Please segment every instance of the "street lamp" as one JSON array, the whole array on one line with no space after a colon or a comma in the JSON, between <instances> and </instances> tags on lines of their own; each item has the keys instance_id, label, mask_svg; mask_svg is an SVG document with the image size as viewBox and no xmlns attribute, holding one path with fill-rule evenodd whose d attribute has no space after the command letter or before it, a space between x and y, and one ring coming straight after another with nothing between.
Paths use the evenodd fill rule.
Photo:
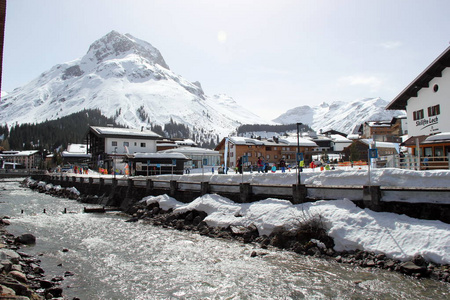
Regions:
<instances>
[{"instance_id":1,"label":"street lamp","mask_svg":"<svg viewBox=\"0 0 450 300\"><path fill-rule=\"evenodd\" d=\"M301 183L301 178L299 166L300 160L300 151L299 134L299 126L303 125L302 123L298 123L296 124L297 128L297 159L296 157L297 163L297 174L298 172L297 184L300 185Z\"/></svg>"}]
</instances>

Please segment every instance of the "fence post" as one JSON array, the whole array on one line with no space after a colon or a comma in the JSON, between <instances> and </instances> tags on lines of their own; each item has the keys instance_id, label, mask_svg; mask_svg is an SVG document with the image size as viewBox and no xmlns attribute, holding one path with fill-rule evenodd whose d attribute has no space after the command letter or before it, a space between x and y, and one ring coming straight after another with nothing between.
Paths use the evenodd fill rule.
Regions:
<instances>
[{"instance_id":1,"label":"fence post","mask_svg":"<svg viewBox=\"0 0 450 300\"><path fill-rule=\"evenodd\" d=\"M250 199L252 191L252 186L249 184L251 183L240 183L240 197L241 203L248 203Z\"/></svg>"},{"instance_id":2,"label":"fence post","mask_svg":"<svg viewBox=\"0 0 450 300\"><path fill-rule=\"evenodd\" d=\"M153 190L154 184L152 180L153 179L147 178L146 183L146 194L150 194Z\"/></svg>"},{"instance_id":3,"label":"fence post","mask_svg":"<svg viewBox=\"0 0 450 300\"><path fill-rule=\"evenodd\" d=\"M364 206L374 211L380 211L381 209L381 191L380 186L363 186L363 198Z\"/></svg>"},{"instance_id":4,"label":"fence post","mask_svg":"<svg viewBox=\"0 0 450 300\"><path fill-rule=\"evenodd\" d=\"M133 179L129 178L128 177L127 183L128 187L127 185L126 198L130 198L131 196L134 183Z\"/></svg>"},{"instance_id":5,"label":"fence post","mask_svg":"<svg viewBox=\"0 0 450 300\"><path fill-rule=\"evenodd\" d=\"M297 204L304 203L306 199L307 195L307 190L306 185L302 184L293 184L292 186L293 200L293 204Z\"/></svg>"},{"instance_id":6,"label":"fence post","mask_svg":"<svg viewBox=\"0 0 450 300\"><path fill-rule=\"evenodd\" d=\"M201 182L201 195L209 194L210 192L210 187L209 182Z\"/></svg>"},{"instance_id":7,"label":"fence post","mask_svg":"<svg viewBox=\"0 0 450 300\"><path fill-rule=\"evenodd\" d=\"M177 191L177 181L175 180L170 180L170 186L169 195L173 197L174 197Z\"/></svg>"}]
</instances>

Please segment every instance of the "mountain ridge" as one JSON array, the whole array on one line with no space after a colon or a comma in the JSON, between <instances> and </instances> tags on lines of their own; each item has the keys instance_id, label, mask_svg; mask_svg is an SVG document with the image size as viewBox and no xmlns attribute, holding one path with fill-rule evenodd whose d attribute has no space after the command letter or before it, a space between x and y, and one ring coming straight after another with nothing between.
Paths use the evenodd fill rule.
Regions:
<instances>
[{"instance_id":1,"label":"mountain ridge","mask_svg":"<svg viewBox=\"0 0 450 300\"><path fill-rule=\"evenodd\" d=\"M282 124L301 123L307 124L316 131L325 131L331 129L348 134L352 133L354 128L367 121L374 121L389 120L395 117L406 115L405 111L395 110L385 110L388 102L378 97L374 98L363 98L348 102L339 101L335 101L330 104L324 102L319 105L311 107L306 105L293 108L282 114L271 121Z\"/></svg>"},{"instance_id":2,"label":"mountain ridge","mask_svg":"<svg viewBox=\"0 0 450 300\"><path fill-rule=\"evenodd\" d=\"M223 94L211 96L205 95L199 82L191 82L170 70L160 52L149 43L135 38L129 34L123 35L116 31L112 31L92 44L86 54L81 58L54 66L27 84L7 94L0 103L0 123L38 123L72 114L84 109L100 109L105 117L114 117L116 122L122 125L134 128L138 128L142 126L163 125L173 121L184 124L192 130L201 141L228 135L242 124L272 123L243 108L232 98Z\"/></svg>"}]
</instances>

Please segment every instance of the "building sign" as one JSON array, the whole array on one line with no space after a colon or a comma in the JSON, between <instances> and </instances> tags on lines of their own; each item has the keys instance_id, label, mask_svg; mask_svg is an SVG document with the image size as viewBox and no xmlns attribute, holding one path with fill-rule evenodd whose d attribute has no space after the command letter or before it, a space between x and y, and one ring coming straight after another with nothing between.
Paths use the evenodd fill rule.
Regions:
<instances>
[{"instance_id":1,"label":"building sign","mask_svg":"<svg viewBox=\"0 0 450 300\"><path fill-rule=\"evenodd\" d=\"M415 121L416 127L421 127L420 130L423 130L429 128L429 130L430 132L439 131L439 118L436 116L432 117L427 118L429 119L423 119Z\"/></svg>"}]
</instances>

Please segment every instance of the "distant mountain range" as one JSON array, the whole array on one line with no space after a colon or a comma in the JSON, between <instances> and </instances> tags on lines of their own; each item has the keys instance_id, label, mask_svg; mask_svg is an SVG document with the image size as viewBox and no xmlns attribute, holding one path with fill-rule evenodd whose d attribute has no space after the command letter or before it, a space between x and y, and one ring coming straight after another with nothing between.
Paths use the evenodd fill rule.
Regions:
<instances>
[{"instance_id":1,"label":"distant mountain range","mask_svg":"<svg viewBox=\"0 0 450 300\"><path fill-rule=\"evenodd\" d=\"M357 126L367 121L374 121L389 120L395 117L405 115L405 111L385 110L388 102L380 98L367 98L348 102L336 101L329 104L325 102L317 106L312 107L308 106L300 106L289 110L272 121L282 124L301 123L307 124L316 131L323 130L333 129L346 134L352 133L353 129Z\"/></svg>"},{"instance_id":2,"label":"distant mountain range","mask_svg":"<svg viewBox=\"0 0 450 300\"><path fill-rule=\"evenodd\" d=\"M368 120L385 120L405 112L385 111L386 101L378 98L361 100L350 102L334 102L330 105L325 103L316 107L302 106L291 109L272 121L263 119L252 112L242 107L230 97L225 95L206 96L199 82L191 82L171 71L160 52L149 43L136 38L129 34L125 35L112 31L93 43L83 57L72 61L56 65L27 84L12 91L2 92L2 98L0 102L0 124L40 123L48 120L52 120L88 109L99 109L105 117L112 118L119 124L135 128L166 124L173 122L186 125L195 136L198 142L214 140L234 133L239 126L245 124L285 124L301 122L309 125L316 130L331 128L348 134L354 126Z\"/></svg>"}]
</instances>

